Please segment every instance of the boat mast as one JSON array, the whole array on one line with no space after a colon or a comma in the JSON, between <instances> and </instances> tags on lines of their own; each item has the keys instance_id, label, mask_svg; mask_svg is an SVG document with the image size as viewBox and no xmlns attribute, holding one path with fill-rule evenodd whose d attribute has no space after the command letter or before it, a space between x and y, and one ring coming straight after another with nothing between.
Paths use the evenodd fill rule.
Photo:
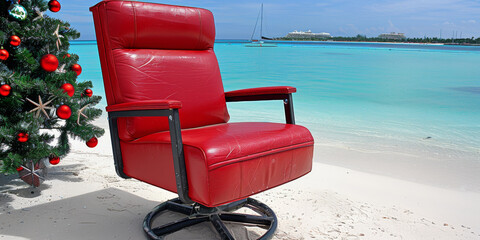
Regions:
<instances>
[{"instance_id":1,"label":"boat mast","mask_svg":"<svg viewBox=\"0 0 480 240\"><path fill-rule=\"evenodd\" d=\"M262 15L262 22L263 20L263 2L262 5L261 10L257 16L256 22L254 28L254 29L251 36L250 41L253 41L253 39L256 29L260 15ZM262 31L261 29L260 31ZM260 34L261 36L261 33Z\"/></svg>"},{"instance_id":2,"label":"boat mast","mask_svg":"<svg viewBox=\"0 0 480 240\"><path fill-rule=\"evenodd\" d=\"M260 39L262 39L263 35L262 31L263 29L263 2L261 5L261 18L260 33Z\"/></svg>"}]
</instances>

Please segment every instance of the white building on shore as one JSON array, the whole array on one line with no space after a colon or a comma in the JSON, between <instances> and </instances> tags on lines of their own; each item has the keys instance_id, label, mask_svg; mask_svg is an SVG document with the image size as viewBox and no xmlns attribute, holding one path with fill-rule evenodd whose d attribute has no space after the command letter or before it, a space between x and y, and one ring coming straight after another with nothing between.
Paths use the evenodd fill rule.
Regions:
<instances>
[{"instance_id":1,"label":"white building on shore","mask_svg":"<svg viewBox=\"0 0 480 240\"><path fill-rule=\"evenodd\" d=\"M303 32L305 31L300 31L294 30L296 31L290 32L286 35L286 38L305 39L327 39L333 37L328 33L324 32L318 33L312 33L312 31L310 30Z\"/></svg>"},{"instance_id":2,"label":"white building on shore","mask_svg":"<svg viewBox=\"0 0 480 240\"><path fill-rule=\"evenodd\" d=\"M379 35L378 38L393 40L402 40L406 39L406 35L405 37L404 33L398 33L392 32L390 33L384 33Z\"/></svg>"}]
</instances>

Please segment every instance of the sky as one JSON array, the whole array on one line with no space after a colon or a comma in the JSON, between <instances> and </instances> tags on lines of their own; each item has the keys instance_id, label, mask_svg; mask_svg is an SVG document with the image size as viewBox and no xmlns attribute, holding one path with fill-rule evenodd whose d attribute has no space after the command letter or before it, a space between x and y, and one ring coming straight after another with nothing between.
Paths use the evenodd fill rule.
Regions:
<instances>
[{"instance_id":1,"label":"sky","mask_svg":"<svg viewBox=\"0 0 480 240\"><path fill-rule=\"evenodd\" d=\"M198 0L144 0L150 2L205 8L213 12L215 18L217 39L250 39L260 9L261 3L264 3L264 36L271 37L281 37L294 30L318 32L327 32L334 36L355 36L359 34L371 37L377 36L382 33L393 32L400 32L409 37L476 38L480 37L480 0L293 0ZM88 8L94 5L100 0L61 0L62 8L58 13L47 12L50 16L67 21L82 34L80 40L95 40L93 20Z\"/></svg>"}]
</instances>

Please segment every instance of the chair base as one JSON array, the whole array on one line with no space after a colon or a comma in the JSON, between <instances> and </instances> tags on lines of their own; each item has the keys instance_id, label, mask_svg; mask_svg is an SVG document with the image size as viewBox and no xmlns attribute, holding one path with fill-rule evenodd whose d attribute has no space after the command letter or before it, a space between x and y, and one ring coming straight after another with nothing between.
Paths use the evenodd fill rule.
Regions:
<instances>
[{"instance_id":1,"label":"chair base","mask_svg":"<svg viewBox=\"0 0 480 240\"><path fill-rule=\"evenodd\" d=\"M268 230L262 236L257 239L262 240L266 240L272 238L277 226L277 219L275 213L266 205L256 200L249 198L228 204L212 208L203 206L197 203L193 204L184 204L177 198L163 203L154 208L145 218L143 225L144 230L150 239L164 239L167 235L175 232L187 227L204 222L210 221L222 239L234 240L234 238L222 221L232 222L257 226ZM152 228L152 222L155 216L167 210L187 215L185 218L172 222L163 225L158 227ZM261 215L241 214L232 212L244 207L248 208Z\"/></svg>"}]
</instances>

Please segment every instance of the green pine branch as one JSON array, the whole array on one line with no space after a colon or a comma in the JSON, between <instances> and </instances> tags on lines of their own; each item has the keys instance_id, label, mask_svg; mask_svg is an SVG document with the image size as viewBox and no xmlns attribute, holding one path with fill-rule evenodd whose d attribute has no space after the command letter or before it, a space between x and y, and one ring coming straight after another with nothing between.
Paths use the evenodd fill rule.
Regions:
<instances>
[{"instance_id":1,"label":"green pine branch","mask_svg":"<svg viewBox=\"0 0 480 240\"><path fill-rule=\"evenodd\" d=\"M30 160L36 162L47 158L51 153L63 158L70 150L69 138L87 141L93 137L99 137L104 134L104 130L92 124L94 120L102 115L102 110L95 108L102 98L98 96L87 97L82 95L85 89L94 87L90 81L82 82L77 82L77 74L69 68L79 61L79 56L74 53L70 53L71 57L65 57L69 51L69 41L79 38L80 33L71 27L69 23L46 15L40 19L38 12L46 12L48 8L47 0L30 0L28 1L21 1L21 5L27 10L28 16L23 22L8 15L8 9L11 1L0 1L0 45L9 52L10 56L6 61L0 61L0 85L7 84L12 88L11 93L7 96L0 96L0 172L7 173L15 173L19 166ZM59 69L63 66L64 72L47 72L41 67L40 60L47 54L53 54L59 60ZM55 109L64 104L69 106L72 112L71 117L66 120L58 118L55 113ZM38 102L39 96L43 103L50 101L49 107L53 107L53 110L46 110L48 117L41 111L39 115L35 110L36 106L26 99ZM72 84L75 90L74 96L70 96L60 88L66 83ZM22 41L19 47L10 46L9 38L14 35L19 36ZM24 142L18 141L18 133L28 133L28 141ZM85 116L80 116L79 110L85 107L82 112ZM58 30L58 36L54 33Z\"/></svg>"}]
</instances>

